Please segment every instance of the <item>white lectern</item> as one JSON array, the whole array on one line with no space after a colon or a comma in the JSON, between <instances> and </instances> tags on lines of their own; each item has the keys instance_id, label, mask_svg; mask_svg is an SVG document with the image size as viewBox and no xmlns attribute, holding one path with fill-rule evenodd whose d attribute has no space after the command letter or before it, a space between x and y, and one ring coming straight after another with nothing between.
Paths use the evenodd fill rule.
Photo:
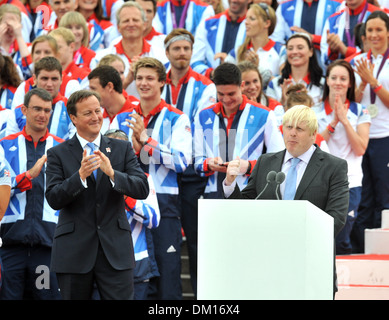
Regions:
<instances>
[{"instance_id":1,"label":"white lectern","mask_svg":"<svg viewBox=\"0 0 389 320\"><path fill-rule=\"evenodd\" d=\"M333 218L307 201L247 200L212 200L200 199L198 211L198 299L208 300L219 300L288 299L333 299L334 245L334 225Z\"/></svg>"}]
</instances>

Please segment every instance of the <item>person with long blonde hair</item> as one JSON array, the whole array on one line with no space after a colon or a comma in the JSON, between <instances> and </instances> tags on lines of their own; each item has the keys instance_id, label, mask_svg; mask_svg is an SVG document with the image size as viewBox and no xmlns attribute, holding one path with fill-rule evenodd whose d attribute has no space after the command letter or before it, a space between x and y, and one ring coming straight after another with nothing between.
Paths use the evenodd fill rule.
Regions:
<instances>
[{"instance_id":1,"label":"person with long blonde hair","mask_svg":"<svg viewBox=\"0 0 389 320\"><path fill-rule=\"evenodd\" d=\"M264 3L257 3L251 5L247 12L245 23L246 29L246 37L242 45L237 48L239 49L232 49L225 60L227 62L238 63L244 61L249 61L256 65L259 69L263 79L265 88L271 78L280 74L280 68L283 63L283 59L281 57L283 45L270 39L269 36L273 33L277 20L274 9L270 6Z\"/></svg>"}]
</instances>

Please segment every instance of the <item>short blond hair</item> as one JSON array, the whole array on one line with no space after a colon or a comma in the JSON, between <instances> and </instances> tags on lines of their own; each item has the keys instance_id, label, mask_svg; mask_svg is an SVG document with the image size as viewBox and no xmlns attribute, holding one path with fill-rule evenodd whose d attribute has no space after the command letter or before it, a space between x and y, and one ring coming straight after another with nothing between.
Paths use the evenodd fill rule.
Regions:
<instances>
[{"instance_id":1,"label":"short blond hair","mask_svg":"<svg viewBox=\"0 0 389 320\"><path fill-rule=\"evenodd\" d=\"M109 65L111 65L113 62L118 61L122 63L125 68L125 64L122 58L119 56L115 54L108 54L101 58L101 59L98 64L98 66Z\"/></svg>"},{"instance_id":2,"label":"short blond hair","mask_svg":"<svg viewBox=\"0 0 389 320\"><path fill-rule=\"evenodd\" d=\"M116 12L117 25L121 24L120 23L120 14L123 8L132 7L133 7L137 8L140 12L142 21L144 22L148 21L147 20L145 13L143 9L138 2L132 1L128 1L130 2L124 2L123 4Z\"/></svg>"},{"instance_id":3,"label":"short blond hair","mask_svg":"<svg viewBox=\"0 0 389 320\"><path fill-rule=\"evenodd\" d=\"M14 14L18 16L21 22L21 12L19 8L17 6L9 4L3 4L1 5L0 6L0 22L1 22L3 17L5 13L9 13Z\"/></svg>"},{"instance_id":4,"label":"short blond hair","mask_svg":"<svg viewBox=\"0 0 389 320\"><path fill-rule=\"evenodd\" d=\"M64 27L58 27L50 32L49 35L55 38L56 37L60 36L64 39L68 46L72 43L75 42L75 37L72 31L71 30Z\"/></svg>"},{"instance_id":5,"label":"short blond hair","mask_svg":"<svg viewBox=\"0 0 389 320\"><path fill-rule=\"evenodd\" d=\"M282 122L284 127L291 125L295 128L300 122L305 122L308 128L311 135L318 131L318 123L317 118L315 113L309 106L303 105L296 105L286 111L283 117L283 121Z\"/></svg>"}]
</instances>

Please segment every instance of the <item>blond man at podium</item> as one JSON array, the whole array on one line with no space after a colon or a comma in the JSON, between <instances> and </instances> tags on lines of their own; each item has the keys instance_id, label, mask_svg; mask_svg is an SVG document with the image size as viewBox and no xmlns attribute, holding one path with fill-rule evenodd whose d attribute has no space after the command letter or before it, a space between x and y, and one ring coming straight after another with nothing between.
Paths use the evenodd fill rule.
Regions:
<instances>
[{"instance_id":1,"label":"blond man at podium","mask_svg":"<svg viewBox=\"0 0 389 320\"><path fill-rule=\"evenodd\" d=\"M309 107L300 105L289 109L283 117L283 136L286 149L276 153L261 154L251 174L246 187L241 191L237 185L235 179L240 169L240 159L238 158L229 163L225 180L223 182L224 196L229 199L262 199L307 200L334 218L334 238L339 233L345 224L348 208L349 191L347 173L347 162L321 150L318 146L314 144L318 126L316 116L313 110ZM335 284L333 291L337 291Z\"/></svg>"}]
</instances>

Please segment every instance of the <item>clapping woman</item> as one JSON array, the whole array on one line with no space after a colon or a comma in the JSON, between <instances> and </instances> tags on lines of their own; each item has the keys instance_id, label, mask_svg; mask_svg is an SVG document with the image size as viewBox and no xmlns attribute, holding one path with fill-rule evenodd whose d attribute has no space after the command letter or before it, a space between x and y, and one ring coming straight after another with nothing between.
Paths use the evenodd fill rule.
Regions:
<instances>
[{"instance_id":1,"label":"clapping woman","mask_svg":"<svg viewBox=\"0 0 389 320\"><path fill-rule=\"evenodd\" d=\"M346 160L348 164L348 174L350 193L348 214L346 224L340 233L336 236L336 254L352 254L352 248L350 236L354 221L358 214L358 208L361 196L363 175L361 166L363 154L365 153L369 139L370 117L365 107L355 101L355 81L354 72L350 64L343 60L336 60L328 66L326 74L326 81L324 86L323 101L318 109L314 108L317 114L319 127L319 131L326 141L329 148L330 153L338 157Z\"/></svg>"},{"instance_id":2,"label":"clapping woman","mask_svg":"<svg viewBox=\"0 0 389 320\"><path fill-rule=\"evenodd\" d=\"M379 228L381 225L381 213L383 209L389 208L389 172L388 168L389 156L389 50L388 42L389 32L389 17L385 12L375 11L367 18L365 23L366 31L366 39L369 46L370 50L358 56L350 62L355 66L355 69L358 86L358 95L362 97L360 101L363 105L367 106L371 116L370 139L362 164L363 171L362 196L359 211L359 217L357 217L354 228L356 232L359 246L357 252L364 252L364 229L369 228Z\"/></svg>"}]
</instances>

